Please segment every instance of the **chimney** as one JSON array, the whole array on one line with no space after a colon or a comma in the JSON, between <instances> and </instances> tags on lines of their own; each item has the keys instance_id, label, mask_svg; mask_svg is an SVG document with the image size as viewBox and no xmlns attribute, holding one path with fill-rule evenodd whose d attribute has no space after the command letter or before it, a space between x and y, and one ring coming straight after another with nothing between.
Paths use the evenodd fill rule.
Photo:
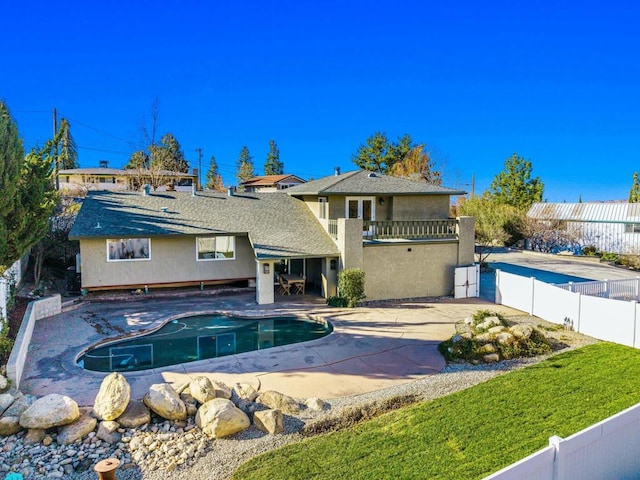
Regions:
<instances>
[{"instance_id":1,"label":"chimney","mask_svg":"<svg viewBox=\"0 0 640 480\"><path fill-rule=\"evenodd\" d=\"M235 188L236 187L230 186L228 188L228 195L229 197L234 196L234 192Z\"/></svg>"},{"instance_id":2,"label":"chimney","mask_svg":"<svg viewBox=\"0 0 640 480\"><path fill-rule=\"evenodd\" d=\"M340 167L336 167L338 166L334 167L334 174L335 176L339 176L340 174Z\"/></svg>"}]
</instances>

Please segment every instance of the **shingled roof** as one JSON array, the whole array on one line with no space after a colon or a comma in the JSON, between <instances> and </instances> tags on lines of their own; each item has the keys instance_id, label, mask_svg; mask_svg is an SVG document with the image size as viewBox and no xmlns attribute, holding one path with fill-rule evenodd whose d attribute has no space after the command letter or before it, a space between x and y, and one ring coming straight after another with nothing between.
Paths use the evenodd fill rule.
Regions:
<instances>
[{"instance_id":1,"label":"shingled roof","mask_svg":"<svg viewBox=\"0 0 640 480\"><path fill-rule=\"evenodd\" d=\"M70 239L100 238L153 237L180 235L196 236L221 234L248 235L257 259L280 258L296 258L340 255L338 248L304 203L283 193L246 193L230 196L218 193L200 192L195 196L187 192L157 192L147 196L136 192L90 192L86 198L70 233Z\"/></svg>"},{"instance_id":2,"label":"shingled roof","mask_svg":"<svg viewBox=\"0 0 640 480\"><path fill-rule=\"evenodd\" d=\"M405 179L363 170L358 170L326 177L287 189L287 193L294 196L303 195L424 195L462 195L466 192L422 182Z\"/></svg>"}]
</instances>

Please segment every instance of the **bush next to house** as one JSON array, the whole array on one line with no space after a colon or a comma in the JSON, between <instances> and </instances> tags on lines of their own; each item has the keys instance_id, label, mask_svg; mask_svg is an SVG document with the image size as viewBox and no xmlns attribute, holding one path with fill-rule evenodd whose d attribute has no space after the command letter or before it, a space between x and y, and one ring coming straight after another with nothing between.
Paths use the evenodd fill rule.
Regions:
<instances>
[{"instance_id":1,"label":"bush next to house","mask_svg":"<svg viewBox=\"0 0 640 480\"><path fill-rule=\"evenodd\" d=\"M332 306L347 306L351 308L355 307L359 302L365 298L364 289L364 284L365 274L363 270L353 268L355 269L345 269L339 272L338 277L338 297L330 297L328 300L328 304Z\"/></svg>"},{"instance_id":2,"label":"bush next to house","mask_svg":"<svg viewBox=\"0 0 640 480\"><path fill-rule=\"evenodd\" d=\"M507 319L501 314L488 310L480 310L458 327L459 332L446 341L439 344L439 350L448 361L467 361L475 363L484 362L488 363L506 359L537 356L551 352L551 345L542 332L530 325L522 324L510 325Z\"/></svg>"}]
</instances>

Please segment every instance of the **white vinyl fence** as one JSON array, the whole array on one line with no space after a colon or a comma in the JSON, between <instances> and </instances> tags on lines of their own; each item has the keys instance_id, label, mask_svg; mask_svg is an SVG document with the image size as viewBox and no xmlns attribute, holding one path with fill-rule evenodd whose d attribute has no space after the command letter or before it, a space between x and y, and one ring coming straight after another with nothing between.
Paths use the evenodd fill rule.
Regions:
<instances>
[{"instance_id":1,"label":"white vinyl fence","mask_svg":"<svg viewBox=\"0 0 640 480\"><path fill-rule=\"evenodd\" d=\"M22 272L21 264L21 260L18 260L0 276L0 322L6 320L7 316L7 305L12 293L12 289L16 288L20 284Z\"/></svg>"},{"instance_id":2,"label":"white vinyl fence","mask_svg":"<svg viewBox=\"0 0 640 480\"><path fill-rule=\"evenodd\" d=\"M639 287L636 279L616 281L586 282L583 288L580 283L560 286L551 285L537 280L496 270L496 297L495 302L521 310L556 324L571 326L576 331L597 338L633 347L640 348L640 305L634 300L619 300L612 297L627 298L630 291Z\"/></svg>"},{"instance_id":3,"label":"white vinyl fence","mask_svg":"<svg viewBox=\"0 0 640 480\"><path fill-rule=\"evenodd\" d=\"M566 284L556 285L559 287L572 292L580 293L584 295L595 296L620 300L633 301L640 301L640 276L632 279L609 280L575 283L571 282Z\"/></svg>"},{"instance_id":4,"label":"white vinyl fence","mask_svg":"<svg viewBox=\"0 0 640 480\"><path fill-rule=\"evenodd\" d=\"M526 458L499 471L485 478L485 480L575 480L627 479L638 478L640 471L640 457L637 453L640 442L640 403L565 439L556 436L549 438L549 446L542 449Z\"/></svg>"}]
</instances>

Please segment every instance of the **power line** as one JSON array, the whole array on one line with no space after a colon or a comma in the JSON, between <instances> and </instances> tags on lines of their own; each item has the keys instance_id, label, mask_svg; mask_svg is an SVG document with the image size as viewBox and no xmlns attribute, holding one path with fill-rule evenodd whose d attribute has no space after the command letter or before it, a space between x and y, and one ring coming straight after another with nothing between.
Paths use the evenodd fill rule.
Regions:
<instances>
[{"instance_id":1,"label":"power line","mask_svg":"<svg viewBox=\"0 0 640 480\"><path fill-rule=\"evenodd\" d=\"M128 144L129 145L130 145L134 142L129 141L131 140L126 140L117 136L96 128L77 120L70 117L64 117L72 121L75 123L102 134L118 140Z\"/></svg>"},{"instance_id":2,"label":"power line","mask_svg":"<svg viewBox=\"0 0 640 480\"><path fill-rule=\"evenodd\" d=\"M109 150L97 148L81 146L77 146L78 149L88 150L101 152L108 153L130 155L130 152L125 152Z\"/></svg>"}]
</instances>

